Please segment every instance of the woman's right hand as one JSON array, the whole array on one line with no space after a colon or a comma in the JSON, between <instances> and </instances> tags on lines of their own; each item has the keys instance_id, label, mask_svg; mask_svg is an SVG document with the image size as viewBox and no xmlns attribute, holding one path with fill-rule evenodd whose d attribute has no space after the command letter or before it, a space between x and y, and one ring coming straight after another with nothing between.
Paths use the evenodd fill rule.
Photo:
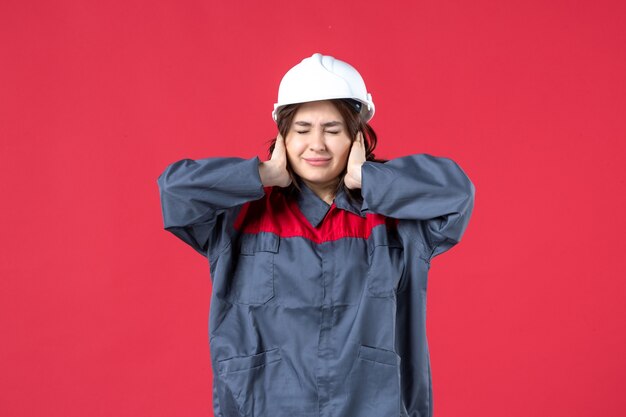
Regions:
<instances>
[{"instance_id":1,"label":"woman's right hand","mask_svg":"<svg viewBox=\"0 0 626 417\"><path fill-rule=\"evenodd\" d=\"M264 187L273 186L286 187L291 184L291 178L287 170L287 158L284 138L279 134L278 134L273 152L270 160L259 163L259 172L262 183Z\"/></svg>"}]
</instances>

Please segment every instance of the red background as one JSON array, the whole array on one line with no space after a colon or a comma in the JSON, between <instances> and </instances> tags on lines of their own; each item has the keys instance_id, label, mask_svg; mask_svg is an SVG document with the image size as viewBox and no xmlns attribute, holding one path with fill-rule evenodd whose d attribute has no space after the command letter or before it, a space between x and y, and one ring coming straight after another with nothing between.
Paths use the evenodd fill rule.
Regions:
<instances>
[{"instance_id":1,"label":"red background","mask_svg":"<svg viewBox=\"0 0 626 417\"><path fill-rule=\"evenodd\" d=\"M616 416L626 416L626 299L625 211L626 103L626 8L621 1L406 1L402 2L274 1L62 1L56 2L4 0L0 4L0 326L0 416L120 416L211 416L211 380L207 322L211 286L206 260L163 229L156 179L168 163L186 157L266 155L266 141L276 134L271 112L281 76L293 65L315 52L327 53L355 65L363 75L378 109L372 123L380 138L378 156L387 158L421 152L450 157L459 163L477 186L474 215L461 244L434 260L430 273L428 330L432 359L436 416Z\"/></svg>"}]
</instances>

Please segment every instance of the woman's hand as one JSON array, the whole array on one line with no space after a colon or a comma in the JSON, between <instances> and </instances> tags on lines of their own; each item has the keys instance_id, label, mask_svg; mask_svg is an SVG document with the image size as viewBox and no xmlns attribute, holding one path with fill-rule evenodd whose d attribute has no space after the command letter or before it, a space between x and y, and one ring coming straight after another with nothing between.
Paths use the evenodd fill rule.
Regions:
<instances>
[{"instance_id":1,"label":"woman's hand","mask_svg":"<svg viewBox=\"0 0 626 417\"><path fill-rule=\"evenodd\" d=\"M259 172L262 183L264 187L273 186L286 187L291 184L291 178L287 170L287 156L283 137L279 134L278 134L273 152L272 153L271 160L259 163Z\"/></svg>"},{"instance_id":2,"label":"woman's hand","mask_svg":"<svg viewBox=\"0 0 626 417\"><path fill-rule=\"evenodd\" d=\"M352 145L347 164L347 171L344 182L348 189L361 189L361 166L366 160L366 152L362 132L358 132L355 140Z\"/></svg>"}]
</instances>

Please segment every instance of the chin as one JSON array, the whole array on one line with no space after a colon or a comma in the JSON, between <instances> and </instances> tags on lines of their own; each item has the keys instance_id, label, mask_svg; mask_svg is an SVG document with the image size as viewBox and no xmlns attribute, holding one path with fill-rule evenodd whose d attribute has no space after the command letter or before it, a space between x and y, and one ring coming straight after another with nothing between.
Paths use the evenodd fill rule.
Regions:
<instances>
[{"instance_id":1,"label":"chin","mask_svg":"<svg viewBox=\"0 0 626 417\"><path fill-rule=\"evenodd\" d=\"M303 180L313 184L320 185L328 185L329 183L338 182L341 172L336 169L318 169L307 167L302 167L305 169L294 169L294 172Z\"/></svg>"},{"instance_id":2,"label":"chin","mask_svg":"<svg viewBox=\"0 0 626 417\"><path fill-rule=\"evenodd\" d=\"M296 172L297 175L302 179L309 182L317 184L323 184L331 181L336 178L329 175L327 175L320 173L309 173L311 172L304 173Z\"/></svg>"}]
</instances>

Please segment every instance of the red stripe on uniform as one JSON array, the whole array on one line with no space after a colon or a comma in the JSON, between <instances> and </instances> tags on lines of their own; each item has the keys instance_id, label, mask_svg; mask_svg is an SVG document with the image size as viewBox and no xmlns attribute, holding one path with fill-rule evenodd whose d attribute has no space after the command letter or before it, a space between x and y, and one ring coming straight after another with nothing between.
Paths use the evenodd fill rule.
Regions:
<instances>
[{"instance_id":1,"label":"red stripe on uniform","mask_svg":"<svg viewBox=\"0 0 626 417\"><path fill-rule=\"evenodd\" d=\"M274 233L281 237L301 237L306 238L316 243L320 243L345 238L360 238L367 239L370 235L373 228L383 224L390 226L395 226L397 221L378 214L367 214L365 218L344 210L338 209L333 202L319 228L314 228L308 221L300 210L296 199L288 199L280 192L271 193L271 188L265 188L265 195L262 199L248 203L241 210L233 226L242 233L255 234L261 232L269 232Z\"/></svg>"}]
</instances>

